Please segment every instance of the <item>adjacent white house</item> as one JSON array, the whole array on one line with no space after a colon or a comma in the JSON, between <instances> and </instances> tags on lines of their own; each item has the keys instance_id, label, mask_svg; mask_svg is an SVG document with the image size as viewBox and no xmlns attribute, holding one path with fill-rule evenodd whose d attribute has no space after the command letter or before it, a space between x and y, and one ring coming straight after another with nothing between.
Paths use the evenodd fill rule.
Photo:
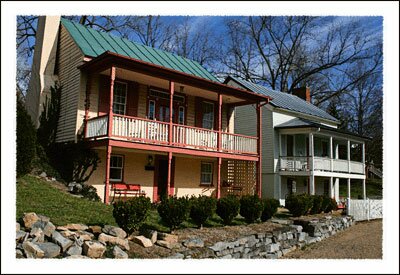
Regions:
<instances>
[{"instance_id":1,"label":"adjacent white house","mask_svg":"<svg viewBox=\"0 0 400 275\"><path fill-rule=\"evenodd\" d=\"M310 93L309 88L298 88L291 94L283 93L234 77L229 77L225 80L226 84L269 96L273 99L263 107L262 114L263 131L262 136L262 197L273 197L283 201L288 194L295 193L324 194L329 195L339 201L339 179L347 180L347 198L350 198L350 192L351 184L362 184L364 198L366 197L365 174L365 142L367 138L338 129L339 121L310 102ZM247 105L235 108L235 129L237 133L251 135L256 133L256 122L253 118L255 110L253 106Z\"/></svg>"}]
</instances>

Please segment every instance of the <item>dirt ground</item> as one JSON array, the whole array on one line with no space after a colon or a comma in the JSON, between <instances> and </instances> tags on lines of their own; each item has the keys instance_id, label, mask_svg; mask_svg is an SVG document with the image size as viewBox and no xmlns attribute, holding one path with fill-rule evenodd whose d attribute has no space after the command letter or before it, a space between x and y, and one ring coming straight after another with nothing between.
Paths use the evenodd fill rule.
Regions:
<instances>
[{"instance_id":1,"label":"dirt ground","mask_svg":"<svg viewBox=\"0 0 400 275\"><path fill-rule=\"evenodd\" d=\"M304 259L382 259L382 236L383 232L382 227L382 220L375 220L371 221L358 222L353 226L348 229L318 243L313 244L300 250L297 250L281 258L285 259L297 259L295 258Z\"/></svg>"}]
</instances>

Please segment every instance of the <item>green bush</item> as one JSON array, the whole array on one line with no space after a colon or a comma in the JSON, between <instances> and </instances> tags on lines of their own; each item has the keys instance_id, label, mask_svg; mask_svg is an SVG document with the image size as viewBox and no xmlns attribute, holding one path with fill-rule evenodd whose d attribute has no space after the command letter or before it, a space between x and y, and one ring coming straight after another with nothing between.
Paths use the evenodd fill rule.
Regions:
<instances>
[{"instance_id":1,"label":"green bush","mask_svg":"<svg viewBox=\"0 0 400 275\"><path fill-rule=\"evenodd\" d=\"M239 214L240 202L238 198L233 195L229 195L227 196L219 199L217 203L217 207L216 211L217 215L223 219L224 224L228 225L232 223L233 219Z\"/></svg>"},{"instance_id":2,"label":"green bush","mask_svg":"<svg viewBox=\"0 0 400 275\"><path fill-rule=\"evenodd\" d=\"M334 210L337 210L338 207L336 202L335 199L331 198L327 196L324 196L323 199L321 208L324 213L328 213Z\"/></svg>"},{"instance_id":3,"label":"green bush","mask_svg":"<svg viewBox=\"0 0 400 275\"><path fill-rule=\"evenodd\" d=\"M312 201L311 197L307 194L303 194L299 195L291 194L286 198L285 203L285 208L287 208L293 216L298 217L304 215L308 213L312 206Z\"/></svg>"},{"instance_id":4,"label":"green bush","mask_svg":"<svg viewBox=\"0 0 400 275\"><path fill-rule=\"evenodd\" d=\"M23 102L17 97L17 114L16 137L17 138L16 143L17 177L20 177L30 172L32 168L32 162L35 157L36 139L36 131L32 121L24 106Z\"/></svg>"},{"instance_id":5,"label":"green bush","mask_svg":"<svg viewBox=\"0 0 400 275\"><path fill-rule=\"evenodd\" d=\"M263 205L261 199L256 195L245 195L241 197L240 202L240 215L244 217L247 223L253 223L257 221L261 216L263 209Z\"/></svg>"},{"instance_id":6,"label":"green bush","mask_svg":"<svg viewBox=\"0 0 400 275\"><path fill-rule=\"evenodd\" d=\"M261 216L261 220L264 222L271 218L276 213L278 208L280 205L279 201L277 199L271 198L269 199L267 199L263 200L263 210Z\"/></svg>"},{"instance_id":7,"label":"green bush","mask_svg":"<svg viewBox=\"0 0 400 275\"><path fill-rule=\"evenodd\" d=\"M322 206L323 200L323 196L319 195L313 195L311 196L312 202L312 208L311 206L310 214L318 214L322 212L323 210Z\"/></svg>"},{"instance_id":8,"label":"green bush","mask_svg":"<svg viewBox=\"0 0 400 275\"><path fill-rule=\"evenodd\" d=\"M214 197L204 196L201 196L197 197L192 197L191 200L190 218L200 227L215 213L217 205L217 201Z\"/></svg>"},{"instance_id":9,"label":"green bush","mask_svg":"<svg viewBox=\"0 0 400 275\"><path fill-rule=\"evenodd\" d=\"M175 196L172 197L164 198L158 206L157 209L162 221L172 230L176 228L183 222L188 219L190 208L190 200L186 197L182 197L178 198Z\"/></svg>"},{"instance_id":10,"label":"green bush","mask_svg":"<svg viewBox=\"0 0 400 275\"><path fill-rule=\"evenodd\" d=\"M88 199L92 201L99 201L101 200L97 193L97 189L94 186L85 184L82 186L82 190L80 192L81 195L83 195L83 197Z\"/></svg>"},{"instance_id":11,"label":"green bush","mask_svg":"<svg viewBox=\"0 0 400 275\"><path fill-rule=\"evenodd\" d=\"M127 232L131 233L139 228L139 227L146 219L148 215L148 212L151 206L150 198L146 197L134 197L124 201L119 201L113 204L113 215L116 222L119 226Z\"/></svg>"}]
</instances>

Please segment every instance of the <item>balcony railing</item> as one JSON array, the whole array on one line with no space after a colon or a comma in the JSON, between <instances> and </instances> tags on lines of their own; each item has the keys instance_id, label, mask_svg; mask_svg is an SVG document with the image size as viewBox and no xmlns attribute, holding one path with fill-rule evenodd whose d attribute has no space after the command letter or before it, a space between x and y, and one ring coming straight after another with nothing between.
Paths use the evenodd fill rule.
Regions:
<instances>
[{"instance_id":1,"label":"balcony railing","mask_svg":"<svg viewBox=\"0 0 400 275\"><path fill-rule=\"evenodd\" d=\"M150 143L155 144L168 144L169 140L169 123L150 120L142 118L131 117L118 115L113 115L112 136L134 142ZM177 124L173 124L172 131L172 146L201 150L218 151L218 133L217 131ZM253 137L222 132L221 137L221 151L230 153L249 154L257 154L257 138ZM103 137L107 135L108 123L108 115L89 119L87 122L87 127L86 138L92 138Z\"/></svg>"},{"instance_id":2,"label":"balcony railing","mask_svg":"<svg viewBox=\"0 0 400 275\"><path fill-rule=\"evenodd\" d=\"M346 173L364 174L364 166L362 162L351 161L339 159L333 159L325 157L314 157L314 163L313 170L316 171L341 172ZM280 157L279 168L282 171L310 171L310 163L312 159L311 157L288 157ZM331 167L331 161L332 163L332 170Z\"/></svg>"}]
</instances>

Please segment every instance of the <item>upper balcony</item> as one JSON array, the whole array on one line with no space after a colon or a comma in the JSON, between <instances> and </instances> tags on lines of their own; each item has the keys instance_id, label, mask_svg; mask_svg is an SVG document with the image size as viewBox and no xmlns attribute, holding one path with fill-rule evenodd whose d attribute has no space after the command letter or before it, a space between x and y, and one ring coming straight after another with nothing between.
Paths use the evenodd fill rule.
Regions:
<instances>
[{"instance_id":1,"label":"upper balcony","mask_svg":"<svg viewBox=\"0 0 400 275\"><path fill-rule=\"evenodd\" d=\"M168 145L170 132L169 123L141 118L121 115L113 115L111 137L131 142L153 144L164 145ZM218 151L218 131L172 123L172 146L193 149L211 151ZM222 132L221 135L222 142L221 147L222 152L241 154L257 155L257 137L247 136L232 133ZM108 137L108 115L98 116L87 120L87 127L86 138L90 139Z\"/></svg>"}]
</instances>

